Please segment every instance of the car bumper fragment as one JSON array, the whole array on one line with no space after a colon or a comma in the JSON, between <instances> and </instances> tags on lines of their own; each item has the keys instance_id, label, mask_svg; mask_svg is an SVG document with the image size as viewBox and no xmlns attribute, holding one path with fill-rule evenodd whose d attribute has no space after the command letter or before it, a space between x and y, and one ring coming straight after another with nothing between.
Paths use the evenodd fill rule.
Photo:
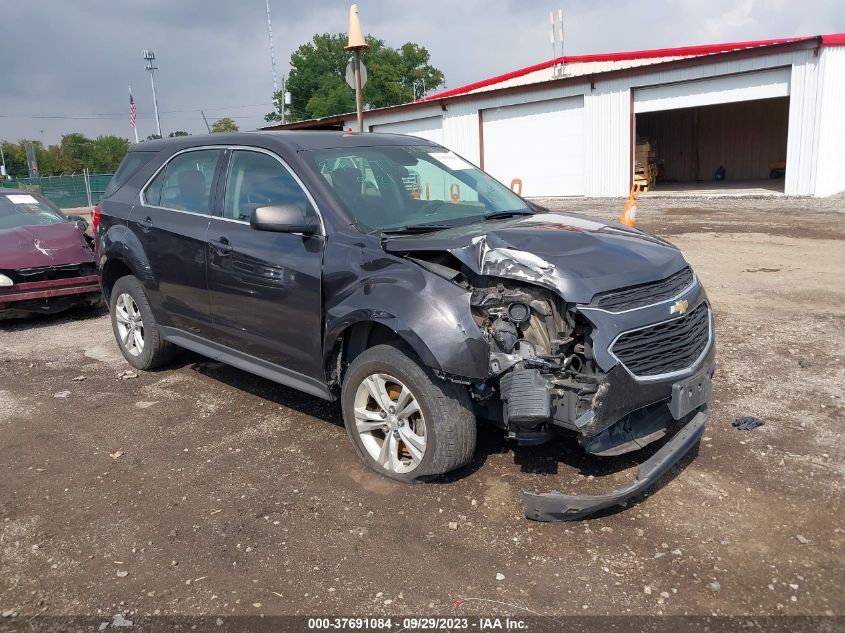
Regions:
<instances>
[{"instance_id":1,"label":"car bumper fragment","mask_svg":"<svg viewBox=\"0 0 845 633\"><path fill-rule=\"evenodd\" d=\"M635 480L623 487L602 495L587 495L581 496L569 495L559 492L523 492L524 511L527 518L539 521L564 521L581 519L602 510L619 504L635 496L650 486L684 456L699 442L709 418L709 409L702 407L699 412L648 460L639 465Z\"/></svg>"},{"instance_id":2,"label":"car bumper fragment","mask_svg":"<svg viewBox=\"0 0 845 633\"><path fill-rule=\"evenodd\" d=\"M96 293L100 292L99 280L96 274L77 277L43 281L19 283L9 288L4 288L0 293L0 305L19 302L73 295L81 295L91 293Z\"/></svg>"}]
</instances>

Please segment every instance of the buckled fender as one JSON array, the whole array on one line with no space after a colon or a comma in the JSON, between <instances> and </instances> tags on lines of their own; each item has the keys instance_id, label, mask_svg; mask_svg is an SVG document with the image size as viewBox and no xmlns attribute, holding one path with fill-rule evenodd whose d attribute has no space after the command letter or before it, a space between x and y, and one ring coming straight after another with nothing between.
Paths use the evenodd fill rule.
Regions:
<instances>
[{"instance_id":1,"label":"buckled fender","mask_svg":"<svg viewBox=\"0 0 845 633\"><path fill-rule=\"evenodd\" d=\"M638 466L635 480L623 487L602 495L586 495L582 496L570 495L555 491L543 493L539 492L523 491L523 500L525 515L529 519L546 522L578 520L604 509L618 505L642 492L649 487L692 449L700 441L710 414L709 409L705 406L649 459Z\"/></svg>"}]
</instances>

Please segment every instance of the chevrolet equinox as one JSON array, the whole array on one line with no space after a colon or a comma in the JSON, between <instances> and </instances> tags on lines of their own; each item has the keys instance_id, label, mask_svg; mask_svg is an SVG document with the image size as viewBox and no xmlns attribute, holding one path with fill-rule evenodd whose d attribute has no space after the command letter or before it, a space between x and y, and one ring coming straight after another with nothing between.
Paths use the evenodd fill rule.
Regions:
<instances>
[{"instance_id":1,"label":"chevrolet equinox","mask_svg":"<svg viewBox=\"0 0 845 633\"><path fill-rule=\"evenodd\" d=\"M520 445L540 444L561 433L574 437L588 454L611 456L633 451L668 436L628 485L601 495L578 496L555 492L525 491L525 515L536 520L571 520L620 503L649 486L698 442L707 420L714 361L714 326L709 302L699 280L677 247L639 230L581 215L550 212L521 197L451 151L422 139L398 135L308 131L217 134L145 142L131 147L94 219L98 271L119 349L133 367L146 371L166 364L180 346L318 397L340 401L345 427L357 454L372 470L401 481L427 480L468 464L474 453L478 418L495 425Z\"/></svg>"}]
</instances>

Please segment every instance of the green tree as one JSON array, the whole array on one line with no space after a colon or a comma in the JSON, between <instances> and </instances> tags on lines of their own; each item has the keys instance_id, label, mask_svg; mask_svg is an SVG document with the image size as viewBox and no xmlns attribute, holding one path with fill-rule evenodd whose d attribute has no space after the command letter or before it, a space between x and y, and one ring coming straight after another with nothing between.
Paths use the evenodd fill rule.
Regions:
<instances>
[{"instance_id":1,"label":"green tree","mask_svg":"<svg viewBox=\"0 0 845 633\"><path fill-rule=\"evenodd\" d=\"M78 173L85 169L95 173L111 173L115 171L126 154L129 145L127 140L116 136L101 136L96 139L90 139L80 133L71 133L63 136L59 144L44 147L40 141L32 141L40 175L44 176L74 173ZM28 177L29 173L26 161L25 146L26 140L15 143L6 140L2 142L8 173L18 178Z\"/></svg>"},{"instance_id":2,"label":"green tree","mask_svg":"<svg viewBox=\"0 0 845 633\"><path fill-rule=\"evenodd\" d=\"M345 69L351 54L344 50L347 40L346 34L324 34L316 34L311 41L299 47L291 56L291 70L285 87L291 94L290 121L322 117L354 111L356 106L354 93L345 82ZM389 47L382 40L367 36L366 40L370 47L362 52L362 61L367 68L368 80L363 89L363 101L367 107L374 108L400 104L414 100L414 84L423 81L428 91L444 84L444 73L430 64L430 56L426 48L409 42L396 49ZM264 116L268 122L280 121L283 95L281 91L274 95L275 111Z\"/></svg>"},{"instance_id":3,"label":"green tree","mask_svg":"<svg viewBox=\"0 0 845 633\"><path fill-rule=\"evenodd\" d=\"M211 132L216 133L240 131L236 122L231 117L224 117L211 124Z\"/></svg>"},{"instance_id":4,"label":"green tree","mask_svg":"<svg viewBox=\"0 0 845 633\"><path fill-rule=\"evenodd\" d=\"M127 153L129 146L129 140L111 135L106 136L100 136L91 142L91 150L90 157L85 167L94 173L114 173Z\"/></svg>"},{"instance_id":5,"label":"green tree","mask_svg":"<svg viewBox=\"0 0 845 633\"><path fill-rule=\"evenodd\" d=\"M19 178L28 176L28 171L25 152L23 142L16 143L9 141L2 141L2 147L7 173L13 177Z\"/></svg>"},{"instance_id":6,"label":"green tree","mask_svg":"<svg viewBox=\"0 0 845 633\"><path fill-rule=\"evenodd\" d=\"M189 136L191 135L187 132L182 130L178 130L168 134L168 138L183 137Z\"/></svg>"}]
</instances>

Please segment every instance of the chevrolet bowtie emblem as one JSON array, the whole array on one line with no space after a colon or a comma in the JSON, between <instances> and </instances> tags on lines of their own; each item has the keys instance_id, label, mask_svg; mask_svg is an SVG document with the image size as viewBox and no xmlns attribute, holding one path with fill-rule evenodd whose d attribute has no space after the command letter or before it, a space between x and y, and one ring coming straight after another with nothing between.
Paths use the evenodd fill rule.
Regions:
<instances>
[{"instance_id":1,"label":"chevrolet bowtie emblem","mask_svg":"<svg viewBox=\"0 0 845 633\"><path fill-rule=\"evenodd\" d=\"M681 315L686 313L688 309L688 300L679 300L674 303L670 309L670 314L681 314Z\"/></svg>"}]
</instances>

